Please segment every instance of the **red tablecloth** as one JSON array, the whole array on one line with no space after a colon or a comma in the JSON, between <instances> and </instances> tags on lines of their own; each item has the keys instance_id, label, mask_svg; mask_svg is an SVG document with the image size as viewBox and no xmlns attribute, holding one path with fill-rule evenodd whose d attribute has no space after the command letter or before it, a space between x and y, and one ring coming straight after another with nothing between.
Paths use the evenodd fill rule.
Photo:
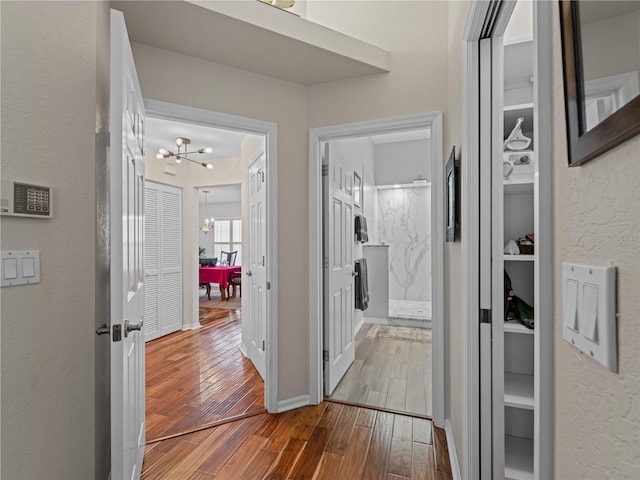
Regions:
<instances>
[{"instance_id":1,"label":"red tablecloth","mask_svg":"<svg viewBox=\"0 0 640 480\"><path fill-rule=\"evenodd\" d=\"M213 267L199 267L199 283L215 283L220 285L221 290L227 288L231 273L236 272L241 272L241 266L217 266Z\"/></svg>"}]
</instances>

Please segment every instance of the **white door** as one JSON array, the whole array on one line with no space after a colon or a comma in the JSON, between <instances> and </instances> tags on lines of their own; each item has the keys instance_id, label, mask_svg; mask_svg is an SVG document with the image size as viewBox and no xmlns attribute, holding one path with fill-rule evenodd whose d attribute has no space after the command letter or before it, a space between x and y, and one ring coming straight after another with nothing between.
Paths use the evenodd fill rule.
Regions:
<instances>
[{"instance_id":1,"label":"white door","mask_svg":"<svg viewBox=\"0 0 640 480\"><path fill-rule=\"evenodd\" d=\"M266 159L263 152L249 167L248 173L249 177L249 267L243 280L247 287L244 291L249 297L249 311L247 312L249 321L249 357L264 381L266 372L266 335L267 303L266 299L267 293L266 262L267 262L266 245Z\"/></svg>"},{"instance_id":2,"label":"white door","mask_svg":"<svg viewBox=\"0 0 640 480\"><path fill-rule=\"evenodd\" d=\"M146 180L144 198L144 264L145 310L144 333L146 342L182 329L183 278L182 273L182 189Z\"/></svg>"},{"instance_id":3,"label":"white door","mask_svg":"<svg viewBox=\"0 0 640 480\"><path fill-rule=\"evenodd\" d=\"M353 257L354 235L353 179L353 170L346 168L335 160L336 156L331 154L331 144L325 143L323 163L323 204L324 240L323 244L324 254L324 333L323 337L324 352L324 392L326 396L331 394L355 358L354 326L353 322L355 310L354 285L354 261Z\"/></svg>"},{"instance_id":4,"label":"white door","mask_svg":"<svg viewBox=\"0 0 640 480\"><path fill-rule=\"evenodd\" d=\"M144 335L142 331L144 312L143 238L144 170L144 107L122 12L111 10L111 53L110 145L111 157L110 174L111 192L111 334L110 371L111 399L111 480L139 479L142 466L145 439L144 354Z\"/></svg>"}]
</instances>

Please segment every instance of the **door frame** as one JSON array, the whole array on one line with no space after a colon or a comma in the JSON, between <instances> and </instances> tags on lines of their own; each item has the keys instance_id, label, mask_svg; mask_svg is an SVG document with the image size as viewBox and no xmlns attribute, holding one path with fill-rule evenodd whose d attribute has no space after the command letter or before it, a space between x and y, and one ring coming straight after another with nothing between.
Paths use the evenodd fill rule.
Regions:
<instances>
[{"instance_id":1,"label":"door frame","mask_svg":"<svg viewBox=\"0 0 640 480\"><path fill-rule=\"evenodd\" d=\"M468 395L465 420L467 452L464 469L468 478L481 478L480 466L481 450L480 408L481 396L480 373L480 263L478 246L480 241L480 186L481 130L481 97L479 87L482 62L480 44L486 19L491 15L497 3L493 0L485 2L471 2L463 35L463 142L465 159L461 163L462 199L461 234L462 238L463 324L467 326L465 342L467 376L466 385ZM534 102L536 106L536 117L550 120L544 123L537 121L538 156L553 159L553 63L548 60L553 57L553 2L533 2L535 60L537 64L537 83L534 87ZM547 325L540 325L537 341L546 345L540 352L540 371L546 378L542 380L548 390L542 394L538 405L542 413L535 432L540 444L540 457L533 460L548 470L540 471L540 478L551 478L553 473L553 387L549 379L553 373L553 321ZM540 297L550 301L541 304L541 317L553 319L553 209L547 204L546 215L540 215L540 233L537 248L543 247L547 260L541 259L539 268L540 282ZM550 161L545 165L539 162L539 175L547 180L539 182L539 198L553 199L553 166ZM494 35L503 35L506 22L502 22ZM514 5L507 5L510 12ZM512 0L508 4L516 3Z\"/></svg>"},{"instance_id":2,"label":"door frame","mask_svg":"<svg viewBox=\"0 0 640 480\"><path fill-rule=\"evenodd\" d=\"M276 123L208 110L144 98L146 114L151 117L200 125L215 128L239 131L265 136L266 167L267 173L266 185L267 191L267 248L268 255L266 268L267 280L271 284L267 297L266 364L265 387L265 407L269 413L277 413L278 357L278 285L277 191L278 164L277 159L277 136L278 132ZM197 291L198 283L198 274L195 270L191 279L186 279L193 287L193 291ZM198 310L198 300L194 298L192 307L197 322ZM197 249L192 262L197 262Z\"/></svg>"},{"instance_id":3,"label":"door frame","mask_svg":"<svg viewBox=\"0 0 640 480\"><path fill-rule=\"evenodd\" d=\"M432 365L432 403L433 421L437 426L444 428L445 405L444 380L444 201L443 112L429 113L369 121L313 128L309 130L309 297L310 313L309 317L310 351L309 361L310 395L310 403L317 404L323 400L323 363L322 359L323 293L322 242L323 238L322 217L322 160L321 143L327 141L389 133L401 131L431 128L432 188L432 233L432 238L440 239L432 243L432 287L433 316L432 329L433 334Z\"/></svg>"}]
</instances>

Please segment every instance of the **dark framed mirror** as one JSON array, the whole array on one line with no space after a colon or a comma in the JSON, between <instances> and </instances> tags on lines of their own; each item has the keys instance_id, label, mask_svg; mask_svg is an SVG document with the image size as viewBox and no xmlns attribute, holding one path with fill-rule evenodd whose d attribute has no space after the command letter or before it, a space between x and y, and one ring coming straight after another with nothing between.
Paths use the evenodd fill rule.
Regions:
<instances>
[{"instance_id":1,"label":"dark framed mirror","mask_svg":"<svg viewBox=\"0 0 640 480\"><path fill-rule=\"evenodd\" d=\"M628 139L640 133L640 1L590 1L560 0L560 11L562 45L569 166L580 165L598 156Z\"/></svg>"}]
</instances>

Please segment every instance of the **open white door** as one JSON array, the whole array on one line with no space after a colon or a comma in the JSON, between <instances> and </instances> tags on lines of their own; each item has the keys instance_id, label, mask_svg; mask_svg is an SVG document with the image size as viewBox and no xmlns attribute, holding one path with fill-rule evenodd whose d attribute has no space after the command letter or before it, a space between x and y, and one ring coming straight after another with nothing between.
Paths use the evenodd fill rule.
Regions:
<instances>
[{"instance_id":1,"label":"open white door","mask_svg":"<svg viewBox=\"0 0 640 480\"><path fill-rule=\"evenodd\" d=\"M354 299L354 270L353 247L354 241L353 170L345 168L335 160L336 156L330 154L331 147L330 143L325 143L323 164L324 218L324 330L323 350L324 366L324 394L327 396L331 394L355 358L354 327L353 323L355 307Z\"/></svg>"},{"instance_id":2,"label":"open white door","mask_svg":"<svg viewBox=\"0 0 640 480\"><path fill-rule=\"evenodd\" d=\"M139 479L142 466L145 440L144 337L142 330L144 311L143 233L144 177L144 107L123 15L120 11L111 10L111 53L110 145L111 157L110 173L111 249L111 350L110 354L111 416L111 480Z\"/></svg>"},{"instance_id":3,"label":"open white door","mask_svg":"<svg viewBox=\"0 0 640 480\"><path fill-rule=\"evenodd\" d=\"M256 368L263 380L265 380L266 370L266 332L267 304L266 299L267 289L266 266L266 198L266 158L263 152L249 167L249 259L249 269L245 274L245 280L249 297L249 311L245 313L249 323L249 358Z\"/></svg>"}]
</instances>

